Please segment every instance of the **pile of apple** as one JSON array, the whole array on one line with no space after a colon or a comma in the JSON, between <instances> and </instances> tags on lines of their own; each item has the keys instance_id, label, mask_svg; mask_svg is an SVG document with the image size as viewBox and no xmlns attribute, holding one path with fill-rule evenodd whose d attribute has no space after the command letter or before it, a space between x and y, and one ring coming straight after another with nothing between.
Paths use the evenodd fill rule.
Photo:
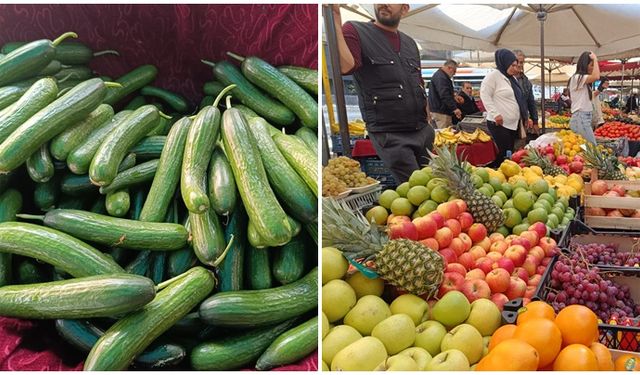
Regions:
<instances>
[{"instance_id":1,"label":"pile of apple","mask_svg":"<svg viewBox=\"0 0 640 375\"><path fill-rule=\"evenodd\" d=\"M606 181L602 180L597 180L591 183L591 194L596 196L617 197L625 197L640 198L640 191L636 190L628 190L623 186L619 184L614 184L610 187ZM586 207L585 215L590 216L630 217L640 218L640 210L632 209L615 209L596 207Z\"/></svg>"},{"instance_id":2,"label":"pile of apple","mask_svg":"<svg viewBox=\"0 0 640 375\"><path fill-rule=\"evenodd\" d=\"M501 326L501 312L492 301L483 298L470 302L461 292L453 291L446 294L437 301L428 301L411 294L404 294L395 298L389 303L382 299L385 284L379 279L368 279L357 271L347 276L348 264L336 248L323 248L322 264L322 339L322 370L329 371L468 371L487 354L491 335Z\"/></svg>"}]
</instances>

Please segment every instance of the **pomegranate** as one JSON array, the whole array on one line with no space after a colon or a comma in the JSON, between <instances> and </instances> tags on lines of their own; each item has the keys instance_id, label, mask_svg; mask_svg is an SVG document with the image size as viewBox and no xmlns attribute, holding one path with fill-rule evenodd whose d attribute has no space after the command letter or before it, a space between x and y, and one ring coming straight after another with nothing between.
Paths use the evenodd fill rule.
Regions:
<instances>
[{"instance_id":1,"label":"pomegranate","mask_svg":"<svg viewBox=\"0 0 640 375\"><path fill-rule=\"evenodd\" d=\"M587 216L606 216L606 212L603 208L595 207L587 207L585 212Z\"/></svg>"},{"instance_id":2,"label":"pomegranate","mask_svg":"<svg viewBox=\"0 0 640 375\"><path fill-rule=\"evenodd\" d=\"M615 209L608 212L607 216L610 217L624 217L622 213L619 210Z\"/></svg>"},{"instance_id":3,"label":"pomegranate","mask_svg":"<svg viewBox=\"0 0 640 375\"><path fill-rule=\"evenodd\" d=\"M569 163L568 162L568 157L565 155L564 155L560 154L562 155L558 155L556 161L558 165L565 164Z\"/></svg>"},{"instance_id":4,"label":"pomegranate","mask_svg":"<svg viewBox=\"0 0 640 375\"><path fill-rule=\"evenodd\" d=\"M595 180L591 185L591 193L594 195L603 195L608 191L608 187L607 183L602 180Z\"/></svg>"},{"instance_id":5,"label":"pomegranate","mask_svg":"<svg viewBox=\"0 0 640 375\"><path fill-rule=\"evenodd\" d=\"M582 162L573 160L574 161L569 164L569 168L571 173L575 173L580 174L582 171L584 167L584 165Z\"/></svg>"},{"instance_id":6,"label":"pomegranate","mask_svg":"<svg viewBox=\"0 0 640 375\"><path fill-rule=\"evenodd\" d=\"M622 186L618 184L616 184L610 189L613 191L617 192L619 196L624 197L626 193L626 189Z\"/></svg>"}]
</instances>

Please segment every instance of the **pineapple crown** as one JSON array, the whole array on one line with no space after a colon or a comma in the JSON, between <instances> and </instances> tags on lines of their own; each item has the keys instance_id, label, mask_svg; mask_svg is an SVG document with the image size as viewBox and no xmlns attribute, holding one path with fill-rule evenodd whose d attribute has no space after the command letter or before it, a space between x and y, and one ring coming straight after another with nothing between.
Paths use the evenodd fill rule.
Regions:
<instances>
[{"instance_id":1,"label":"pineapple crown","mask_svg":"<svg viewBox=\"0 0 640 375\"><path fill-rule=\"evenodd\" d=\"M447 179L452 185L458 188L463 187L473 187L470 176L471 166L467 161L461 161L456 154L456 145L443 145L445 146L435 147L435 154L428 150L429 155L431 158L430 166L431 165L434 176ZM464 159L464 151L462 155Z\"/></svg>"}]
</instances>

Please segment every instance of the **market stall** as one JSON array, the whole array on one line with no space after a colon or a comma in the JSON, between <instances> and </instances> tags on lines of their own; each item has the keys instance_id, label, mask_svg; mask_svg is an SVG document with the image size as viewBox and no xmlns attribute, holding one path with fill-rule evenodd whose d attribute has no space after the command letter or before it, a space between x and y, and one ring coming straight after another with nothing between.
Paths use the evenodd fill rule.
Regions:
<instances>
[{"instance_id":1,"label":"market stall","mask_svg":"<svg viewBox=\"0 0 640 375\"><path fill-rule=\"evenodd\" d=\"M317 370L317 189L317 5L63 4L1 4L0 9L0 91L1 163L0 231L0 370L212 370L269 369L306 371ZM288 293L280 307L273 302L279 291ZM219 319L219 306L235 310L222 313L231 320ZM273 80L260 80L266 72ZM257 303L249 309L242 303ZM262 267L256 272L258 257Z\"/></svg>"}]
</instances>

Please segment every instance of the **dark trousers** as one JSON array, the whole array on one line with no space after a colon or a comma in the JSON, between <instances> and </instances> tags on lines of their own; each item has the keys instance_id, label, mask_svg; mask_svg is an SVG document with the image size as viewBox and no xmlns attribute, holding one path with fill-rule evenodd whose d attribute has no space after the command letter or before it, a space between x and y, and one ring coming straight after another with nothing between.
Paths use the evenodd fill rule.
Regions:
<instances>
[{"instance_id":1,"label":"dark trousers","mask_svg":"<svg viewBox=\"0 0 640 375\"><path fill-rule=\"evenodd\" d=\"M427 151L432 149L435 136L434 129L429 124L419 130L406 132L384 132L368 133L379 158L383 161L385 167L389 169L396 181L398 185L408 180L413 171L420 169L429 162L429 157Z\"/></svg>"},{"instance_id":2,"label":"dark trousers","mask_svg":"<svg viewBox=\"0 0 640 375\"><path fill-rule=\"evenodd\" d=\"M492 121L487 121L488 129L499 151L497 156L494 162L489 165L493 168L499 167L501 163L505 160L507 151L514 152L514 144L517 137L518 132L515 130L511 130L499 125Z\"/></svg>"}]
</instances>

